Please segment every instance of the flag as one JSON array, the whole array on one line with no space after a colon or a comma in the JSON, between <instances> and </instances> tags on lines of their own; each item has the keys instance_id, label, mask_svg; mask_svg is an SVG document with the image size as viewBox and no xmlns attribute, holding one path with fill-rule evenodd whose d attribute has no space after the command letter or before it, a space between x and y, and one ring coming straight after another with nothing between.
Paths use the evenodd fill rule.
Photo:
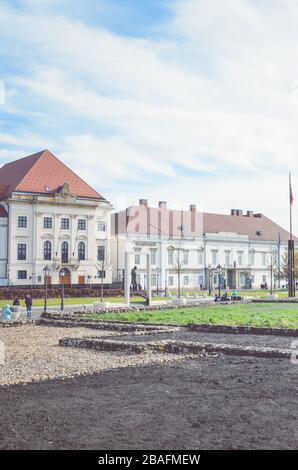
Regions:
<instances>
[{"instance_id":1,"label":"flag","mask_svg":"<svg viewBox=\"0 0 298 470\"><path fill-rule=\"evenodd\" d=\"M289 175L289 183L290 199L290 203L291 207L293 205L293 201L294 201L292 188L291 181L291 172Z\"/></svg>"}]
</instances>

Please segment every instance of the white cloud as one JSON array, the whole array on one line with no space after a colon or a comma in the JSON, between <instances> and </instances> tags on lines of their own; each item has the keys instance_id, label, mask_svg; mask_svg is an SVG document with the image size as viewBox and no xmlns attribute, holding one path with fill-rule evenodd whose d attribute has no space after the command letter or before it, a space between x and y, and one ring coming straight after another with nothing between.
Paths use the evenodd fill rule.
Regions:
<instances>
[{"instance_id":1,"label":"white cloud","mask_svg":"<svg viewBox=\"0 0 298 470\"><path fill-rule=\"evenodd\" d=\"M296 95L298 75L297 50L298 3L290 0L274 0L270 2L251 0L199 0L179 0L173 4L173 20L163 26L163 38L153 40L119 36L100 27L96 28L53 13L43 16L36 14L36 1L28 0L26 14L0 7L0 35L25 50L28 67L10 82L17 91L8 104L33 117L37 110L50 121L56 118L59 134L53 142L59 153L100 190L102 186L116 197L118 180L132 183L128 197L138 199L141 183L150 198L159 199L166 198L176 204L179 200L201 203L210 210L226 211L232 206L242 206L274 215L283 223L287 223L287 171L291 169L298 174L297 152L298 144L297 124L298 106ZM36 137L36 144L48 137L45 133ZM159 183L150 190L147 185L157 178ZM212 175L197 179L195 171ZM276 199L276 188L284 190Z\"/></svg>"}]
</instances>

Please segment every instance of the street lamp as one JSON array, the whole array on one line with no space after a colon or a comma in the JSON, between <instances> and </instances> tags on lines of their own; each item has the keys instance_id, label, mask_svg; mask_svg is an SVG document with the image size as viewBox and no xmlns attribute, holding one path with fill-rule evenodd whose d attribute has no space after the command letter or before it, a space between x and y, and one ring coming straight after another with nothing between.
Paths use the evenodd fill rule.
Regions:
<instances>
[{"instance_id":1,"label":"street lamp","mask_svg":"<svg viewBox=\"0 0 298 470\"><path fill-rule=\"evenodd\" d=\"M44 277L45 291L44 308L44 312L47 312L47 306L48 288L48 280L50 273L50 269L47 264L43 270L44 274Z\"/></svg>"},{"instance_id":2,"label":"street lamp","mask_svg":"<svg viewBox=\"0 0 298 470\"><path fill-rule=\"evenodd\" d=\"M222 268L220 264L217 266L218 276L219 277L218 284L219 298L221 298L221 278Z\"/></svg>"},{"instance_id":3,"label":"street lamp","mask_svg":"<svg viewBox=\"0 0 298 470\"><path fill-rule=\"evenodd\" d=\"M160 268L157 267L156 269L157 277L157 296L159 293L159 282Z\"/></svg>"},{"instance_id":4,"label":"street lamp","mask_svg":"<svg viewBox=\"0 0 298 470\"><path fill-rule=\"evenodd\" d=\"M168 269L166 269L165 272L165 296L167 296L168 292L168 284L167 286L168 282Z\"/></svg>"},{"instance_id":5,"label":"street lamp","mask_svg":"<svg viewBox=\"0 0 298 470\"><path fill-rule=\"evenodd\" d=\"M60 272L61 280L61 312L65 311L64 310L64 280L65 274L66 274L64 269L63 268Z\"/></svg>"},{"instance_id":6,"label":"street lamp","mask_svg":"<svg viewBox=\"0 0 298 470\"><path fill-rule=\"evenodd\" d=\"M208 282L209 296L211 296L212 292L212 287L211 283L212 275L212 269L210 264L208 267Z\"/></svg>"}]
</instances>

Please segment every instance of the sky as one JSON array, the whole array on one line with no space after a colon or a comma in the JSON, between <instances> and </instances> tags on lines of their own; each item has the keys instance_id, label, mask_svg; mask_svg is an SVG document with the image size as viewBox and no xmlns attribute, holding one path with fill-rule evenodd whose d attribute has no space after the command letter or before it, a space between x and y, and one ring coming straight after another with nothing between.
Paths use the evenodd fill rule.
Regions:
<instances>
[{"instance_id":1,"label":"sky","mask_svg":"<svg viewBox=\"0 0 298 470\"><path fill-rule=\"evenodd\" d=\"M169 207L186 209L191 203L208 212L229 213L232 208L262 212L288 229L289 209L288 172L292 171L294 232L298 231L298 0L116 0L0 0L0 165L47 148L93 186L119 210L146 197L152 206L156 206L159 200L166 200Z\"/></svg>"}]
</instances>

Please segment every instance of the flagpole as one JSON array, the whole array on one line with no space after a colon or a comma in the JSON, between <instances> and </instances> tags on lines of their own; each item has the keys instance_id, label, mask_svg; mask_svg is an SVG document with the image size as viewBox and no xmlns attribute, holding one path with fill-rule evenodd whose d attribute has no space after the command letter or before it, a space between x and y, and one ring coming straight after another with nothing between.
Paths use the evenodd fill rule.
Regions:
<instances>
[{"instance_id":1,"label":"flagpole","mask_svg":"<svg viewBox=\"0 0 298 470\"><path fill-rule=\"evenodd\" d=\"M290 228L290 238L291 242L293 238L292 229L292 205L293 201L292 196L292 192L291 177L291 173L289 173L289 180L290 196Z\"/></svg>"},{"instance_id":2,"label":"flagpole","mask_svg":"<svg viewBox=\"0 0 298 470\"><path fill-rule=\"evenodd\" d=\"M289 172L289 192L290 214L290 239L288 245L288 293L289 297L295 297L295 253L293 237L292 224L292 214L293 196L291 180L291 172Z\"/></svg>"}]
</instances>

